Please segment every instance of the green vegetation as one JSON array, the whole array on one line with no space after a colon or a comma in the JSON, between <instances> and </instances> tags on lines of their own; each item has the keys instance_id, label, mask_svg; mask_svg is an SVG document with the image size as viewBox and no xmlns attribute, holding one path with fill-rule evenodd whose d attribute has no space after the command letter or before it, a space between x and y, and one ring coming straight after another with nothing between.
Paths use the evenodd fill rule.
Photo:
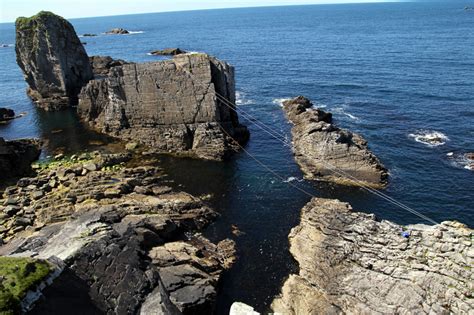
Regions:
<instances>
[{"instance_id":1,"label":"green vegetation","mask_svg":"<svg viewBox=\"0 0 474 315\"><path fill-rule=\"evenodd\" d=\"M50 265L46 261L35 260L31 258L0 257L0 314L15 314L19 313L20 302L26 294L29 289L33 288L37 285L50 273L51 269Z\"/></svg>"}]
</instances>

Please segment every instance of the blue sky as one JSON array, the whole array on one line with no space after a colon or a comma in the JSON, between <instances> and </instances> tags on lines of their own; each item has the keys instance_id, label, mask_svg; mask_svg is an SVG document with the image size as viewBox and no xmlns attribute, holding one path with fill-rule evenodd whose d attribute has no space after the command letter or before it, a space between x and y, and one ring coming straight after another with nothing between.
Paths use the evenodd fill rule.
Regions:
<instances>
[{"instance_id":1,"label":"blue sky","mask_svg":"<svg viewBox=\"0 0 474 315\"><path fill-rule=\"evenodd\" d=\"M206 0L202 1L196 0L122 0L0 0L0 23L5 22L12 22L19 16L31 16L42 10L52 11L67 18L130 14L173 11L222 8L264 6L283 5L314 4L343 3L372 2L386 2L386 0L255 0L251 1L247 0Z\"/></svg>"}]
</instances>

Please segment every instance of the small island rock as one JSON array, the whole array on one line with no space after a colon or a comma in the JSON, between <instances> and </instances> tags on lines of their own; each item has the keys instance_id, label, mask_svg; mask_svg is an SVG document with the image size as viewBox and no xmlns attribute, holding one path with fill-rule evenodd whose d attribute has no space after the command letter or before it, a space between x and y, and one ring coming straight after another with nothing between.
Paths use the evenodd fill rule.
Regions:
<instances>
[{"instance_id":1,"label":"small island rock","mask_svg":"<svg viewBox=\"0 0 474 315\"><path fill-rule=\"evenodd\" d=\"M172 56L181 54L185 54L187 52L178 48L165 48L167 49L153 51L149 54L153 55L170 56Z\"/></svg>"},{"instance_id":2,"label":"small island rock","mask_svg":"<svg viewBox=\"0 0 474 315\"><path fill-rule=\"evenodd\" d=\"M386 185L388 176L387 170L373 153L368 149L367 142L361 135L336 127L332 121L332 114L319 109L315 109L309 99L299 95L299 97L283 102L284 109L292 125L293 147L296 161L304 173L306 178L334 182L340 184L381 188Z\"/></svg>"},{"instance_id":3,"label":"small island rock","mask_svg":"<svg viewBox=\"0 0 474 315\"><path fill-rule=\"evenodd\" d=\"M6 108L0 108L0 123L5 122L6 122L15 118L15 113L13 110Z\"/></svg>"},{"instance_id":4,"label":"small island rock","mask_svg":"<svg viewBox=\"0 0 474 315\"><path fill-rule=\"evenodd\" d=\"M129 31L125 29L121 28L114 28L106 32L106 34L129 34Z\"/></svg>"}]
</instances>

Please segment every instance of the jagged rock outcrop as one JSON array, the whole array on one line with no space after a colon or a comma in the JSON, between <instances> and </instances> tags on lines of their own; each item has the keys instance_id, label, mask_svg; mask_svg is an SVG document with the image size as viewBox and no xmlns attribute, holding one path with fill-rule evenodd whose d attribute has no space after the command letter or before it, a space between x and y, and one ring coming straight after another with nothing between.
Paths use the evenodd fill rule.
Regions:
<instances>
[{"instance_id":1,"label":"jagged rock outcrop","mask_svg":"<svg viewBox=\"0 0 474 315\"><path fill-rule=\"evenodd\" d=\"M372 214L353 212L349 204L331 199L315 198L302 209L300 224L292 230L289 236L291 253L298 262L300 270L298 275L291 275L282 288L282 295L275 299L272 305L273 311L285 314L468 314L474 309L473 286L473 277L474 249L472 245L473 230L462 224L455 222L444 222L435 226L413 225L404 227L387 221L376 221Z\"/></svg>"},{"instance_id":2,"label":"jagged rock outcrop","mask_svg":"<svg viewBox=\"0 0 474 315\"><path fill-rule=\"evenodd\" d=\"M0 124L11 120L15 118L15 113L13 110L6 108L0 108Z\"/></svg>"},{"instance_id":3,"label":"jagged rock outcrop","mask_svg":"<svg viewBox=\"0 0 474 315\"><path fill-rule=\"evenodd\" d=\"M28 139L23 139L10 141L6 141L0 137L0 182L17 177L23 176L30 172L31 172L31 163L37 159L41 152L40 147L40 143L38 140Z\"/></svg>"},{"instance_id":4,"label":"jagged rock outcrop","mask_svg":"<svg viewBox=\"0 0 474 315\"><path fill-rule=\"evenodd\" d=\"M166 48L162 50L157 50L153 51L150 53L151 55L168 56L172 56L186 53L186 51L182 50L179 48Z\"/></svg>"},{"instance_id":5,"label":"jagged rock outcrop","mask_svg":"<svg viewBox=\"0 0 474 315\"><path fill-rule=\"evenodd\" d=\"M16 46L17 62L23 72L26 81L29 87L27 93L40 107L49 110L57 110L77 103L77 96L81 89L93 76L87 55L72 25L66 20L50 12L43 11L29 18L21 17L16 20Z\"/></svg>"},{"instance_id":6,"label":"jagged rock outcrop","mask_svg":"<svg viewBox=\"0 0 474 315\"><path fill-rule=\"evenodd\" d=\"M292 123L293 148L296 161L307 178L334 182L347 185L361 185L380 188L386 185L388 177L387 170L373 153L369 151L366 140L359 135L335 126L332 121L332 114L321 110L312 108L313 104L305 97L300 96L294 99L283 102L284 109L289 119ZM341 171L349 175L341 174ZM340 173L334 172L336 170Z\"/></svg>"},{"instance_id":7,"label":"jagged rock outcrop","mask_svg":"<svg viewBox=\"0 0 474 315\"><path fill-rule=\"evenodd\" d=\"M89 59L94 76L94 78L106 77L108 75L109 71L112 67L119 66L126 64L127 64L127 62L123 60L119 59L114 59L109 56L90 56Z\"/></svg>"},{"instance_id":8,"label":"jagged rock outcrop","mask_svg":"<svg viewBox=\"0 0 474 315\"><path fill-rule=\"evenodd\" d=\"M5 244L0 247L0 255L10 255L40 259L55 257L65 263L64 271L54 280L53 284L42 291L43 298L38 301L30 314L69 313L72 307L77 314L211 314L216 296L216 286L221 272L232 264L234 257L234 243L227 239L215 245L195 232L216 218L217 214L199 199L186 193L174 190L167 186L161 170L155 167L143 167L127 168L122 164L132 157L127 153L111 155L84 155L72 161L54 162L59 166L45 167L34 177L21 179L16 185L5 190L4 199L0 201L0 236Z\"/></svg>"},{"instance_id":9,"label":"jagged rock outcrop","mask_svg":"<svg viewBox=\"0 0 474 315\"><path fill-rule=\"evenodd\" d=\"M80 94L78 112L82 120L101 132L130 141L138 141L151 147L156 151L192 155L203 159L222 160L237 148L232 138L243 144L247 141L249 135L246 127L240 125L234 107L225 102L235 103L234 67L207 55L194 53L175 56L172 60L140 64L132 63L110 68L107 78L90 81Z\"/></svg>"}]
</instances>

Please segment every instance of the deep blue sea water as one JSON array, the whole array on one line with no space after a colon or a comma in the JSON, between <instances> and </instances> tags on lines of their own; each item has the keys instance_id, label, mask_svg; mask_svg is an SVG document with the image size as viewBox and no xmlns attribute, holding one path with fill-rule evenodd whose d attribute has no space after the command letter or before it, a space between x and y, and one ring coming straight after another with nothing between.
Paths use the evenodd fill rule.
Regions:
<instances>
[{"instance_id":1,"label":"deep blue sea water","mask_svg":"<svg viewBox=\"0 0 474 315\"><path fill-rule=\"evenodd\" d=\"M361 133L368 141L372 150L390 170L390 184L385 193L437 221L458 220L474 227L474 173L456 160L461 154L474 151L474 11L464 11L463 7L469 3L447 1L443 3L396 3L302 6L216 10L79 19L71 20L78 34L97 33L98 37L82 38L89 55L101 54L133 61L152 61L158 58L146 54L153 50L168 47L179 47L186 50L206 52L235 65L239 109L289 136L290 126L285 119L278 100L302 94L311 98L316 105L333 112L339 126ZM240 258L233 269L223 276L217 313L225 314L232 301L239 300L257 307L259 311L266 310L288 274L298 268L288 252L287 234L292 227L298 224L299 210L310 198L270 174L244 152L227 163L215 163L163 157L160 161L172 178L192 194L213 193L213 205L223 216L204 233L212 239L233 238L237 243ZM25 84L15 60L14 47L0 48L0 106L7 106L19 112L27 112L26 116L0 128L0 136L8 138L41 137L47 141L45 157L59 147L72 151L87 147L90 137L71 113L45 113L36 109L25 95ZM298 181L303 177L294 161L290 150L251 123L241 119L250 126L251 139L246 149L285 178L297 178L292 182L319 196L338 198L351 203L356 210L372 212L382 219L388 219L402 224L423 222L420 218L360 189ZM435 132L446 137L445 145L431 146L416 141L416 135ZM12 24L0 24L0 44L14 44L14 28ZM108 36L100 34L114 27L122 27L137 33L129 35ZM244 235L237 237L231 234L231 224L237 225ZM65 130L61 133L52 133L57 129Z\"/></svg>"}]
</instances>

